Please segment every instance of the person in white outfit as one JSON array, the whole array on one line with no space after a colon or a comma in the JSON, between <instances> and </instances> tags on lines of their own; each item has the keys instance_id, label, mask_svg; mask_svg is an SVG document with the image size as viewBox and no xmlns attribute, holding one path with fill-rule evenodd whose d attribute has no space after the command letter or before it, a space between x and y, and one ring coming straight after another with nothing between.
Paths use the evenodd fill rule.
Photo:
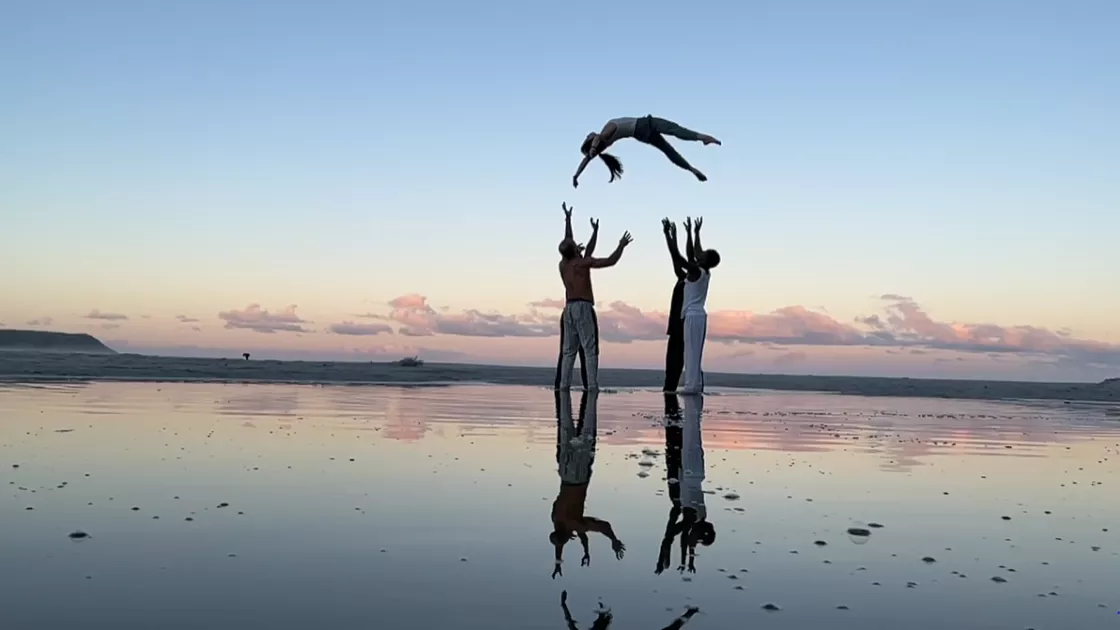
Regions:
<instances>
[{"instance_id":1,"label":"person in white outfit","mask_svg":"<svg viewBox=\"0 0 1120 630\"><path fill-rule=\"evenodd\" d=\"M569 390L576 358L582 347L586 370L586 390L598 390L599 335L591 279L591 270L615 266L620 259L624 250L632 241L629 231L623 234L615 251L608 258L597 258L586 255L571 236L570 227L570 209L564 204L568 227L559 248L562 259L559 264L559 270L565 289L566 304L563 311L562 340L562 352L557 390Z\"/></svg>"},{"instance_id":2,"label":"person in white outfit","mask_svg":"<svg viewBox=\"0 0 1120 630\"><path fill-rule=\"evenodd\" d=\"M702 218L697 218L694 226L692 219L686 219L685 226L687 235L686 246L687 259L681 259L679 253L675 254L677 264L687 270L683 291L684 295L681 313L684 324L685 383L681 393L688 394L702 393L704 388L702 365L703 347L706 339L707 323L706 303L711 272L721 261L720 253L713 249L704 249L701 243L700 230L703 222Z\"/></svg>"}]
</instances>

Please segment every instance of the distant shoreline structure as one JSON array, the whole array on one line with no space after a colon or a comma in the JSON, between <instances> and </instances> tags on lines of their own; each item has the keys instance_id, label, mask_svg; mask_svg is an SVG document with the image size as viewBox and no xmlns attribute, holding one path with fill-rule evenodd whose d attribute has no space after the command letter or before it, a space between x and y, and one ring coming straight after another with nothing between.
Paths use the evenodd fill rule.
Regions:
<instances>
[{"instance_id":1,"label":"distant shoreline structure","mask_svg":"<svg viewBox=\"0 0 1120 630\"><path fill-rule=\"evenodd\" d=\"M381 362L286 361L265 359L244 360L241 356L221 358L195 358L109 353L26 351L11 348L0 354L0 383L131 382L203 382L241 384L298 384L332 386L398 386L474 384L515 385L551 388L555 374L554 367L503 366L421 362L419 357ZM885 397L941 398L985 400L1040 400L1082 402L1120 403L1120 379L1109 379L1100 383L1049 383L1039 382L930 379L899 377L873 377L711 373L705 373L706 385L712 389L755 390ZM602 368L600 381L605 389L660 390L664 373L654 369Z\"/></svg>"}]
</instances>

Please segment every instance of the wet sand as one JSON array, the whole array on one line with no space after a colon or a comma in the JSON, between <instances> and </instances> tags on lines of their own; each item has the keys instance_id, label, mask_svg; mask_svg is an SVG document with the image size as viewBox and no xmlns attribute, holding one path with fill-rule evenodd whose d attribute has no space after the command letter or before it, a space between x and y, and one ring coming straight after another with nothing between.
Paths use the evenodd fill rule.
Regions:
<instances>
[{"instance_id":1,"label":"wet sand","mask_svg":"<svg viewBox=\"0 0 1120 630\"><path fill-rule=\"evenodd\" d=\"M581 567L578 540L566 546L562 575L553 580L550 509L558 491L557 406L552 392L533 387L470 385L438 388L99 382L64 384L0 384L0 602L5 628L111 627L116 629L453 627L480 630L566 628L559 600L563 589L579 628L589 628L599 601L612 609L615 629L661 629L692 605L701 609L686 628L1031 628L1094 629L1115 626L1120 608L1120 504L1115 497L1120 422L1097 404L1024 403L727 391L704 397L699 426L705 465L704 498L717 541L696 551L695 573L678 573L676 546L668 571L654 572L671 505L666 477L664 399L656 392L632 391L588 397L582 414L597 417L597 445L585 512L609 521L627 549L618 561L605 538L592 534L590 566ZM570 409L578 420L582 394L573 392ZM849 528L865 528L871 536L851 536Z\"/></svg>"},{"instance_id":2,"label":"wet sand","mask_svg":"<svg viewBox=\"0 0 1120 630\"><path fill-rule=\"evenodd\" d=\"M471 383L510 385L551 386L554 381L554 369L537 367L426 363L423 367L402 367L393 363L293 361L169 357L129 354L109 355L0 351L0 382L49 382L72 381L285 383L348 385L383 385L388 384L441 385ZM704 373L707 388L821 392L866 396L954 398L988 400L1021 399L1120 402L1120 379L1109 383L1066 383L764 374ZM607 388L639 388L661 390L663 372L646 369L614 369L606 367L600 371L600 382Z\"/></svg>"}]
</instances>

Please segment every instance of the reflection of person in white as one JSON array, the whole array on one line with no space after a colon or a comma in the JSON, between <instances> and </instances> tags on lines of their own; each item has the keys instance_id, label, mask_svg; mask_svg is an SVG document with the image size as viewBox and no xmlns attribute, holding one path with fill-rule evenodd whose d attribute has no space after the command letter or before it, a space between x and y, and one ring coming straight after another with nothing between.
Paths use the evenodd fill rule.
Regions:
<instances>
[{"instance_id":1,"label":"reflection of person in white","mask_svg":"<svg viewBox=\"0 0 1120 630\"><path fill-rule=\"evenodd\" d=\"M694 231L692 219L686 219L685 224L687 237L686 244L687 260L679 258L679 253L674 254L678 265L687 269L684 287L684 296L682 308L682 315L684 322L685 383L681 393L688 394L702 393L704 388L702 365L702 356L707 324L706 303L710 278L710 270L719 265L721 258L715 249L706 250L701 246L700 231L703 222L702 218L696 218Z\"/></svg>"},{"instance_id":2,"label":"reflection of person in white","mask_svg":"<svg viewBox=\"0 0 1120 630\"><path fill-rule=\"evenodd\" d=\"M680 500L683 511L683 519L684 531L681 538L681 548L682 562L678 570L684 570L686 550L688 555L687 564L689 572L695 572L695 551L697 543L708 546L714 543L716 535L714 527L708 520L703 488L705 477L705 465L701 429L701 417L703 405L703 395L695 396L683 396L684 407L681 456L680 491Z\"/></svg>"}]
</instances>

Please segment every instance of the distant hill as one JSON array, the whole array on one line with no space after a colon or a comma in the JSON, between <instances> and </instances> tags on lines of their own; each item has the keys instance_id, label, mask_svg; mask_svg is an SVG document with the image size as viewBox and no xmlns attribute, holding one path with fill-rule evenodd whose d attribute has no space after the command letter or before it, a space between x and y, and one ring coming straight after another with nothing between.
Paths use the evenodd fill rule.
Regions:
<instances>
[{"instance_id":1,"label":"distant hill","mask_svg":"<svg viewBox=\"0 0 1120 630\"><path fill-rule=\"evenodd\" d=\"M95 354L117 354L92 335L42 331L0 329L0 350L12 350Z\"/></svg>"}]
</instances>

